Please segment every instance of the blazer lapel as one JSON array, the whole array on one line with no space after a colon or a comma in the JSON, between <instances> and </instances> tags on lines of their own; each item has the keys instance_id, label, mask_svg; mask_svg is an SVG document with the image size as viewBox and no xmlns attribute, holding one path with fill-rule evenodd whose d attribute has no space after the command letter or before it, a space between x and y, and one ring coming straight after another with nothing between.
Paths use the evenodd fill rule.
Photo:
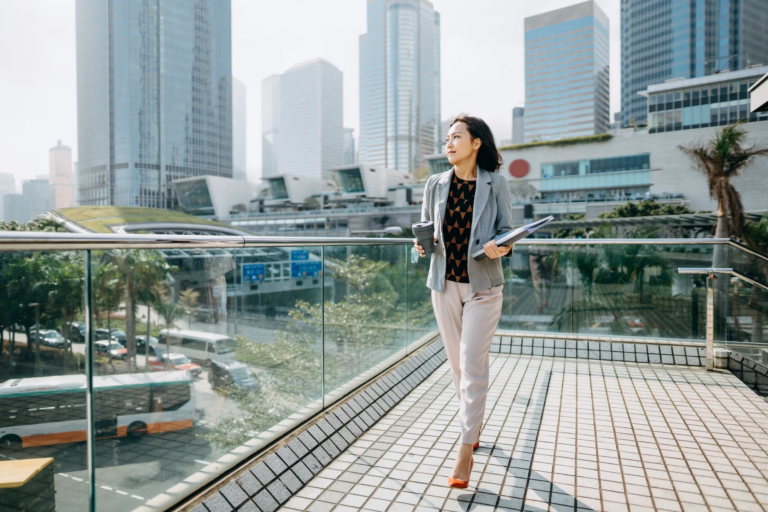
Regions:
<instances>
[{"instance_id":1,"label":"blazer lapel","mask_svg":"<svg viewBox=\"0 0 768 512\"><path fill-rule=\"evenodd\" d=\"M441 233L445 214L445 207L449 193L451 180L453 176L453 168L444 173L438 181L436 187L436 201L435 230L437 233ZM438 234L438 239L442 236Z\"/></svg>"},{"instance_id":2,"label":"blazer lapel","mask_svg":"<svg viewBox=\"0 0 768 512\"><path fill-rule=\"evenodd\" d=\"M488 172L478 167L477 168L477 178L476 182L477 186L475 193L473 208L472 226L472 233L474 229L486 205L490 193L492 180Z\"/></svg>"}]
</instances>

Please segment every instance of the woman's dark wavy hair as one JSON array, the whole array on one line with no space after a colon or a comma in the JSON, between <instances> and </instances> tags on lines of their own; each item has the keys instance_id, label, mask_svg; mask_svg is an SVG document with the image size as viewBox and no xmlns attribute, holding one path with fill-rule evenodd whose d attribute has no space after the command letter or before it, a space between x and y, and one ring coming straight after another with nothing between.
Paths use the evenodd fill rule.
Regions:
<instances>
[{"instance_id":1,"label":"woman's dark wavy hair","mask_svg":"<svg viewBox=\"0 0 768 512\"><path fill-rule=\"evenodd\" d=\"M450 127L459 122L464 123L473 139L480 138L482 143L477 155L477 163L479 167L487 171L494 172L498 172L502 164L502 158L496 146L494 137L490 128L482 119L475 117L464 115L459 115L452 121Z\"/></svg>"}]
</instances>

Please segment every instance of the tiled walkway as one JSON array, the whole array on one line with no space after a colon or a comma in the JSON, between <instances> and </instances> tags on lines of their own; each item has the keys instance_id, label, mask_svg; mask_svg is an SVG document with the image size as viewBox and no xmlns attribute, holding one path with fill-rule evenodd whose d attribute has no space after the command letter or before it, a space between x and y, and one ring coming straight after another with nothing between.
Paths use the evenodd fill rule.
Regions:
<instances>
[{"instance_id":1,"label":"tiled walkway","mask_svg":"<svg viewBox=\"0 0 768 512\"><path fill-rule=\"evenodd\" d=\"M692 510L768 510L768 404L729 373L709 373L701 368L544 357L491 354L491 381L481 439L468 489L452 489L447 486L459 437L457 398L446 362L305 487L280 510L335 511L461 511Z\"/></svg>"}]
</instances>

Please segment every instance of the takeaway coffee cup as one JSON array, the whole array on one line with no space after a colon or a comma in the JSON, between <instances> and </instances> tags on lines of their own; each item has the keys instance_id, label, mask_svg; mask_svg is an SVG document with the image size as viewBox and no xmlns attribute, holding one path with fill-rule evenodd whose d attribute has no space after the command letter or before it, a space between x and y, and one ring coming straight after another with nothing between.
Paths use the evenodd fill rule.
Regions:
<instances>
[{"instance_id":1,"label":"takeaway coffee cup","mask_svg":"<svg viewBox=\"0 0 768 512\"><path fill-rule=\"evenodd\" d=\"M418 241L418 243L424 250L425 255L432 255L434 248L434 226L432 221L422 221L412 225L412 229L415 237Z\"/></svg>"}]
</instances>

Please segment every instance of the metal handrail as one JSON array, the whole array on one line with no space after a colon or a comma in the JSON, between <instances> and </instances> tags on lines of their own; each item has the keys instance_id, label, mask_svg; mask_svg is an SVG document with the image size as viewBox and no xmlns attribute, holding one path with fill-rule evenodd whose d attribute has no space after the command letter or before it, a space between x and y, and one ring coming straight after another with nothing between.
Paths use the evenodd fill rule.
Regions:
<instances>
[{"instance_id":1,"label":"metal handrail","mask_svg":"<svg viewBox=\"0 0 768 512\"><path fill-rule=\"evenodd\" d=\"M753 279L731 268L678 268L678 273L683 274L726 274L731 275L749 283L762 289L768 292L768 286Z\"/></svg>"},{"instance_id":2,"label":"metal handrail","mask_svg":"<svg viewBox=\"0 0 768 512\"><path fill-rule=\"evenodd\" d=\"M238 236L132 234L69 233L51 232L0 232L0 251L74 250L127 249L164 249L274 247L299 246L303 247L328 246L408 245L414 243L412 238L323 237ZM709 245L735 244L728 239L526 239L519 241L516 245Z\"/></svg>"}]
</instances>

